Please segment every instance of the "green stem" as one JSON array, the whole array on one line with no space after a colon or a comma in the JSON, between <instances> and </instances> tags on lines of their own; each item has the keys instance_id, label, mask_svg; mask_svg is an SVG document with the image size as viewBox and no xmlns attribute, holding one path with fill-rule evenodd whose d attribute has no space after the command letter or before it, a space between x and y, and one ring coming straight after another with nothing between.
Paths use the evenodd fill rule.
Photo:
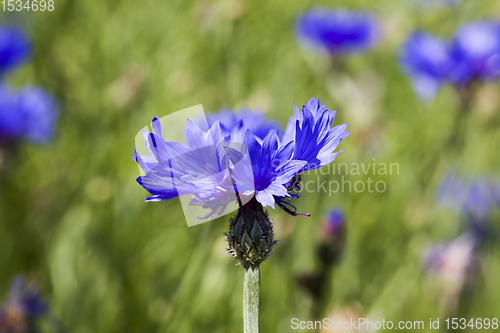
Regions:
<instances>
[{"instance_id":1,"label":"green stem","mask_svg":"<svg viewBox=\"0 0 500 333\"><path fill-rule=\"evenodd\" d=\"M471 82L465 86L458 88L458 94L460 98L460 106L458 111L456 115L452 131L449 142L450 146L458 151L460 151L465 143L465 137L468 118L470 114L472 105L474 99L476 88L476 82Z\"/></svg>"},{"instance_id":2,"label":"green stem","mask_svg":"<svg viewBox=\"0 0 500 333\"><path fill-rule=\"evenodd\" d=\"M244 331L244 333L258 333L259 329L258 321L259 313L260 282L260 270L258 266L256 267L250 267L245 269L244 281L243 300Z\"/></svg>"}]
</instances>

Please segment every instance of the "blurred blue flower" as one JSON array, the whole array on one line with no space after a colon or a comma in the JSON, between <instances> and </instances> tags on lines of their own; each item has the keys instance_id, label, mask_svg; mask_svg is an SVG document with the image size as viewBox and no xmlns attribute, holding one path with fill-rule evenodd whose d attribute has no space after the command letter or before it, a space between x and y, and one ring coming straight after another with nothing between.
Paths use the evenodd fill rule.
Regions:
<instances>
[{"instance_id":1,"label":"blurred blue flower","mask_svg":"<svg viewBox=\"0 0 500 333\"><path fill-rule=\"evenodd\" d=\"M23 30L19 28L11 26L0 26L0 76L2 76L25 61L30 53L30 48L28 38Z\"/></svg>"},{"instance_id":2,"label":"blurred blue flower","mask_svg":"<svg viewBox=\"0 0 500 333\"><path fill-rule=\"evenodd\" d=\"M166 142L161 135L161 126L158 118L154 117L152 123L153 132L143 131L144 145L150 156L139 155L135 149L133 158L146 174L137 178L137 182L153 195L145 201L154 201L167 200L181 195L190 194L193 199L191 203L199 205L210 210L206 217L211 216L215 213L222 214L229 202L234 201L237 195L248 197L255 195L256 200L264 207L269 206L274 208L275 203L288 212L294 213L284 207L282 201L290 197L290 183L300 172L330 163L339 152L333 153L340 141L350 133L344 131L346 124L330 128L335 114L313 98L303 108L302 114L295 106L295 115L291 117L288 128L281 141L274 126L267 126L268 132L261 141L249 128L260 122L264 122L260 116L256 118L239 115L238 125L231 130L235 120L225 112L217 114L224 124L224 130L219 120L210 119L213 123L207 132L202 131L196 124L188 119L185 129L185 145L175 142ZM266 126L256 127L258 133ZM244 136L241 140L241 133L244 129ZM246 159L248 163L239 163Z\"/></svg>"},{"instance_id":3,"label":"blurred blue flower","mask_svg":"<svg viewBox=\"0 0 500 333\"><path fill-rule=\"evenodd\" d=\"M418 97L422 99L429 99L434 97L442 84L444 83L448 76L450 64L451 66L449 52L446 43L440 39L423 32L414 32L402 46L400 56L400 62L405 72L411 79L413 88Z\"/></svg>"},{"instance_id":4,"label":"blurred blue flower","mask_svg":"<svg viewBox=\"0 0 500 333\"><path fill-rule=\"evenodd\" d=\"M53 129L58 115L58 111L53 98L42 89L27 86L16 92L11 91L6 85L0 84L0 139L6 140L21 139L25 139L32 142L39 143L48 141L52 136Z\"/></svg>"},{"instance_id":5,"label":"blurred blue flower","mask_svg":"<svg viewBox=\"0 0 500 333\"><path fill-rule=\"evenodd\" d=\"M243 109L236 112L233 112L226 108L224 108L215 113L211 113L207 115L208 126L212 126L217 121L219 121L222 132L227 135L232 134L232 141L241 143L247 130L250 130L258 139L263 140L271 130L275 129L280 136L281 132L281 127L277 122L265 118L263 113L256 111ZM235 136L239 134L239 140Z\"/></svg>"},{"instance_id":6,"label":"blurred blue flower","mask_svg":"<svg viewBox=\"0 0 500 333\"><path fill-rule=\"evenodd\" d=\"M338 238L342 231L344 222L344 215L342 210L338 208L331 208L327 213L324 218L323 225L323 231L328 239L333 239Z\"/></svg>"},{"instance_id":7,"label":"blurred blue flower","mask_svg":"<svg viewBox=\"0 0 500 333\"><path fill-rule=\"evenodd\" d=\"M24 129L23 116L21 112L17 112L16 102L16 98L15 94L11 91L7 85L0 83L0 141L5 141L9 140L13 138L20 137L24 133Z\"/></svg>"},{"instance_id":8,"label":"blurred blue flower","mask_svg":"<svg viewBox=\"0 0 500 333\"><path fill-rule=\"evenodd\" d=\"M27 286L25 280L20 277L16 277L12 282L10 291L9 300L9 304L16 304L20 306L20 307L27 316L35 317L42 316L47 312L47 307L36 288Z\"/></svg>"},{"instance_id":9,"label":"blurred blue flower","mask_svg":"<svg viewBox=\"0 0 500 333\"><path fill-rule=\"evenodd\" d=\"M498 22L480 21L475 21L467 24L459 28L456 33L451 42L451 47L452 67L450 73L450 79L453 83L461 85L465 84L473 79L484 80L489 80L497 78L500 74L500 25Z\"/></svg>"},{"instance_id":10,"label":"blurred blue flower","mask_svg":"<svg viewBox=\"0 0 500 333\"><path fill-rule=\"evenodd\" d=\"M354 52L360 52L372 47L376 43L379 30L377 21L373 15L368 13L342 10L332 10L315 8L302 14L297 18L295 31L298 40L305 45L326 53L333 55L344 54Z\"/></svg>"},{"instance_id":11,"label":"blurred blue flower","mask_svg":"<svg viewBox=\"0 0 500 333\"><path fill-rule=\"evenodd\" d=\"M29 141L39 143L45 142L52 138L54 126L59 113L53 98L42 89L28 86L23 88L17 93L16 110L22 115L24 124L24 135Z\"/></svg>"},{"instance_id":12,"label":"blurred blue flower","mask_svg":"<svg viewBox=\"0 0 500 333\"><path fill-rule=\"evenodd\" d=\"M22 278L18 277L13 280L8 297L5 302L0 305L0 332L23 332L25 331L34 332L33 324L34 324L33 320L45 316L48 311L47 306L36 288L27 286L25 282Z\"/></svg>"},{"instance_id":13,"label":"blurred blue flower","mask_svg":"<svg viewBox=\"0 0 500 333\"><path fill-rule=\"evenodd\" d=\"M450 173L443 178L436 191L436 198L438 205L454 209L468 222L469 226L476 234L476 236L483 237L486 231L488 219L496 200L494 183L490 181L487 177L481 176L469 181L458 178L454 173Z\"/></svg>"}]
</instances>

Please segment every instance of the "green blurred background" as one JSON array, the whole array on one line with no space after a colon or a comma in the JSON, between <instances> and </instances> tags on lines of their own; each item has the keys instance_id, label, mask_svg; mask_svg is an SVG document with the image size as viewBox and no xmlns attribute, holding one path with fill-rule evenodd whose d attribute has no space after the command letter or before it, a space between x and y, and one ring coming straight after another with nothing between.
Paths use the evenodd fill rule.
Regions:
<instances>
[{"instance_id":1,"label":"green blurred background","mask_svg":"<svg viewBox=\"0 0 500 333\"><path fill-rule=\"evenodd\" d=\"M336 123L348 122L351 135L339 145L346 151L337 157L336 163L399 163L399 176L345 175L348 180L383 180L388 184L385 193L305 193L297 203L299 211L312 213L312 218L289 216L279 209L270 212L280 243L271 259L262 265L261 332L290 332L290 319L311 320L312 298L297 284L297 276L316 269L315 248L321 236L322 217L332 205L345 210L346 240L343 257L330 282L332 287L324 317L352 313L373 319L427 321L447 315L441 306L443 285L422 270L421 255L427 244L456 238L464 228L456 213L435 206L434 188L444 174L456 167L473 174L498 172L500 136L500 97L497 83L480 87L466 132L467 143L460 153L450 153L443 149L460 101L451 87L444 87L433 102L418 102L396 59L399 47L409 33L419 27L441 36L450 36L458 25L473 19L500 16L500 2L463 0L455 7L414 5L414 1L244 1L240 0L162 1L80 1L56 0L54 12L2 14L1 22L23 22L33 42L32 60L7 79L14 87L33 82L54 94L62 107L54 140L44 146L24 145L14 158L0 160L0 295L7 293L11 279L19 273L37 282L54 315L68 332L242 332L242 270L225 252L226 243L222 235L228 228L228 216L188 229L178 200L144 204L146 193L135 181L140 171L130 158L136 133L156 115L161 116L201 103L206 111L247 106L264 110L284 125L293 111L292 102L302 105L313 96L337 112ZM328 60L298 47L292 28L297 14L315 5L373 10L381 21L383 37L374 50L344 59L342 73L327 72ZM464 317L497 317L500 294L500 246L496 243L482 253L473 288L460 312ZM338 180L339 174L319 178Z\"/></svg>"}]
</instances>

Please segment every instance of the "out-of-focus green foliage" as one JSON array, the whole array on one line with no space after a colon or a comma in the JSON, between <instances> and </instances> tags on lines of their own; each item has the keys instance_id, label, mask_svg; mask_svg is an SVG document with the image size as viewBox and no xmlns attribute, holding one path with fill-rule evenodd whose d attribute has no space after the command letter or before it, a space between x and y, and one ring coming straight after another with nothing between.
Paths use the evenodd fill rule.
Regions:
<instances>
[{"instance_id":1,"label":"out-of-focus green foliage","mask_svg":"<svg viewBox=\"0 0 500 333\"><path fill-rule=\"evenodd\" d=\"M346 180L383 180L388 184L385 193L305 193L297 203L299 211L312 213L312 217L290 217L280 210L270 211L280 242L270 260L262 264L261 332L290 332L290 319L310 320L311 298L297 285L296 276L313 269L322 216L333 204L343 208L346 218L346 243L343 258L331 279L332 291L325 317L337 309L348 309L360 316L390 320L425 320L449 315L441 307L440 286L422 271L420 256L426 243L456 239L463 227L456 214L435 207L434 190L440 178L454 166L475 174L498 172L500 136L499 86L492 84L480 88L467 126L466 145L460 153L444 149L459 104L454 91L446 86L432 102L418 102L396 60L399 46L411 30L421 28L448 37L460 23L500 12L498 1L461 1L457 7L420 8L409 1L210 1L138 1L56 0L54 12L2 14L1 22L24 22L34 45L32 61L7 80L14 86L33 82L56 94L62 110L54 140L45 146L22 146L15 156L2 157L0 169L0 295L6 292L11 278L19 272L39 281L53 314L69 332L241 332L242 323L242 291L243 271L225 252L223 233L228 229L228 217L187 229L178 200L156 203L143 203L146 192L134 181L140 170L130 158L136 133L156 115L160 116L202 103L206 111L246 106L261 108L284 125L293 111L292 102L301 105L314 95L337 112L336 123L349 122L350 136L340 144L344 151L335 163L399 163L399 175L345 175ZM342 72L329 72L327 59L299 48L292 33L295 15L314 5L374 10L383 25L383 38L374 50L344 59ZM459 314L466 317L495 317L500 295L500 246L491 244L482 254L471 293L463 296ZM306 175L303 180L341 180L342 174L320 175Z\"/></svg>"}]
</instances>

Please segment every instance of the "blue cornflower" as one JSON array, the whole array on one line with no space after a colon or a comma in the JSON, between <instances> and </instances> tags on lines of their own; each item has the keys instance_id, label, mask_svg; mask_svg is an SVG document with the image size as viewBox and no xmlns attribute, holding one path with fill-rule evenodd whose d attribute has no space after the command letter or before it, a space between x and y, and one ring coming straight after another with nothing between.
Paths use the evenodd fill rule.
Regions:
<instances>
[{"instance_id":1,"label":"blue cornflower","mask_svg":"<svg viewBox=\"0 0 500 333\"><path fill-rule=\"evenodd\" d=\"M277 122L265 118L263 113L258 111L244 109L234 112L226 108L224 108L215 113L211 113L207 115L208 126L212 126L217 121L219 121L222 132L227 135L232 134L231 138L233 142L242 142L247 129L250 130L259 140L263 140L271 130L275 129L279 135L281 132L281 127Z\"/></svg>"},{"instance_id":2,"label":"blue cornflower","mask_svg":"<svg viewBox=\"0 0 500 333\"><path fill-rule=\"evenodd\" d=\"M54 99L43 90L39 88L29 87L25 87L16 92L11 91L6 85L0 85L0 139L7 140L20 139L25 139L32 142L39 143L47 141L51 138L58 112Z\"/></svg>"},{"instance_id":3,"label":"blue cornflower","mask_svg":"<svg viewBox=\"0 0 500 333\"><path fill-rule=\"evenodd\" d=\"M161 135L161 126L157 117L153 118L152 124L153 132L144 131L145 147L150 156L140 156L134 148L134 159L146 174L136 179L151 195L145 201L160 201L187 194L193 196L192 204L198 204L210 210L206 217L211 216L216 213L221 214L229 203L241 197L255 197L258 203L265 207L274 207L275 203L296 216L295 212L285 208L284 203L292 196L299 197L289 192L297 189L297 184L291 185L295 177L303 171L319 167L332 161L339 152L333 153L339 142L350 133L344 131L346 124L330 128L335 112L327 110L325 105L320 106L318 101L313 98L304 107L301 114L295 106L295 115L291 117L288 127L281 141L276 129L270 126L267 134L261 139L251 131L252 124L246 125L245 120L231 130L232 120L222 119L225 125L221 125L220 120L211 119L212 126L205 132L188 119L185 129L185 145L177 142L166 142ZM227 113L223 112L218 114L227 117ZM243 138L241 134L241 130L245 130Z\"/></svg>"},{"instance_id":4,"label":"blue cornflower","mask_svg":"<svg viewBox=\"0 0 500 333\"><path fill-rule=\"evenodd\" d=\"M294 115L290 117L288 122L287 127L282 139L282 144L286 144L290 142L294 142L294 150L293 159L305 161L308 163L299 171L304 171L318 168L330 163L335 159L337 155L343 151L334 152L340 142L351 133L345 131L347 124L342 124L331 128L332 122L337 112L327 110L325 105L320 105L319 99L311 98L302 108L302 113L294 103Z\"/></svg>"},{"instance_id":5,"label":"blue cornflower","mask_svg":"<svg viewBox=\"0 0 500 333\"><path fill-rule=\"evenodd\" d=\"M451 42L450 50L452 61L452 67L450 73L450 79L454 84L463 85L473 79L484 80L489 80L497 78L500 74L500 23L496 22L482 21L475 21L467 24L459 28L456 33Z\"/></svg>"},{"instance_id":6,"label":"blue cornflower","mask_svg":"<svg viewBox=\"0 0 500 333\"><path fill-rule=\"evenodd\" d=\"M342 10L332 10L315 8L302 14L297 18L295 31L299 41L305 45L332 55L336 55L363 51L374 46L377 40L379 30L377 21L373 15L368 13Z\"/></svg>"},{"instance_id":7,"label":"blue cornflower","mask_svg":"<svg viewBox=\"0 0 500 333\"><path fill-rule=\"evenodd\" d=\"M185 129L185 145L175 142L166 142L161 135L161 125L158 118L154 117L152 121L153 134L144 130L145 146L151 156L140 156L135 149L133 158L146 174L137 178L138 183L152 194L146 201L157 201L170 199L181 195L190 194L193 198L193 204L201 204L206 208L211 209L209 215L216 213L222 214L226 206L234 196L233 187L229 172L229 159L224 148L229 140L229 136L223 137L219 122L214 123L207 132L202 131L194 122L188 120Z\"/></svg>"},{"instance_id":8,"label":"blue cornflower","mask_svg":"<svg viewBox=\"0 0 500 333\"><path fill-rule=\"evenodd\" d=\"M415 32L410 36L401 49L400 62L406 74L410 76L413 88L418 97L422 99L428 99L434 97L442 84L447 80L450 66L450 57L448 48L445 42L438 38L423 32Z\"/></svg>"},{"instance_id":9,"label":"blue cornflower","mask_svg":"<svg viewBox=\"0 0 500 333\"><path fill-rule=\"evenodd\" d=\"M28 38L22 29L11 26L2 26L0 29L0 76L2 76L25 61L30 53L30 48Z\"/></svg>"}]
</instances>

